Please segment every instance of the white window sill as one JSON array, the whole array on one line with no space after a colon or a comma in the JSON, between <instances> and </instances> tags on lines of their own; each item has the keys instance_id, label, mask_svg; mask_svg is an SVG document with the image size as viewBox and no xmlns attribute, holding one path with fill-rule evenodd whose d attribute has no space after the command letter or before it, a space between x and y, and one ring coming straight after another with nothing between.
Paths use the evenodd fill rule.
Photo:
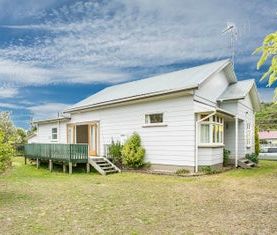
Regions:
<instances>
[{"instance_id":1,"label":"white window sill","mask_svg":"<svg viewBox=\"0 0 277 235\"><path fill-rule=\"evenodd\" d=\"M51 142L58 142L58 140L51 140Z\"/></svg>"},{"instance_id":2,"label":"white window sill","mask_svg":"<svg viewBox=\"0 0 277 235\"><path fill-rule=\"evenodd\" d=\"M143 128L156 127L167 127L168 125L164 123L154 123L150 124L145 124L142 126Z\"/></svg>"},{"instance_id":3,"label":"white window sill","mask_svg":"<svg viewBox=\"0 0 277 235\"><path fill-rule=\"evenodd\" d=\"M198 144L198 147L209 148L213 148L222 147L226 146L224 144L216 143L209 143L207 144Z\"/></svg>"}]
</instances>

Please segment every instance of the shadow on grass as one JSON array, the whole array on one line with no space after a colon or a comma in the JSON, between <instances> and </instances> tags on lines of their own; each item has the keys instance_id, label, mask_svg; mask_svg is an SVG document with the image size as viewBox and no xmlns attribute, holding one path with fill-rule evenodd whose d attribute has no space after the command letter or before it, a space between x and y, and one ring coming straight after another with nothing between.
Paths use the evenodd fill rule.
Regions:
<instances>
[{"instance_id":1,"label":"shadow on grass","mask_svg":"<svg viewBox=\"0 0 277 235\"><path fill-rule=\"evenodd\" d=\"M5 191L1 192L0 190L0 205L11 204L21 201L25 202L31 200L31 196L27 194L25 194L14 192L7 192Z\"/></svg>"},{"instance_id":2,"label":"shadow on grass","mask_svg":"<svg viewBox=\"0 0 277 235\"><path fill-rule=\"evenodd\" d=\"M37 170L42 170L50 172L49 169L49 162L47 161L41 161L40 164L39 169L36 169L36 162L34 161L28 161L28 164L26 165L31 165L31 167ZM79 163L75 165L73 165L72 172L74 174L87 174L86 169L86 164L84 163ZM68 165L67 165L65 173L63 171L63 165L60 163L55 163L54 161L53 166L52 173L56 173L68 174ZM97 172L92 166L91 169L90 173L97 173Z\"/></svg>"}]
</instances>

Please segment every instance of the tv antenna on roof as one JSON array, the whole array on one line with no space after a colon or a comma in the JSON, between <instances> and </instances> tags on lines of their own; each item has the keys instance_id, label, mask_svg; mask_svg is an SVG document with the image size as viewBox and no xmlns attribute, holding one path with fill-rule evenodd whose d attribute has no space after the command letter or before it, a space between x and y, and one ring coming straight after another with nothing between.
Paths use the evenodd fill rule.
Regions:
<instances>
[{"instance_id":1,"label":"tv antenna on roof","mask_svg":"<svg viewBox=\"0 0 277 235\"><path fill-rule=\"evenodd\" d=\"M235 42L237 41L238 37L238 30L235 24L231 22L227 22L225 29L221 32L224 34L229 34L230 36L230 44L232 52L232 60L234 66L234 63L236 48L235 49L236 45Z\"/></svg>"}]
</instances>

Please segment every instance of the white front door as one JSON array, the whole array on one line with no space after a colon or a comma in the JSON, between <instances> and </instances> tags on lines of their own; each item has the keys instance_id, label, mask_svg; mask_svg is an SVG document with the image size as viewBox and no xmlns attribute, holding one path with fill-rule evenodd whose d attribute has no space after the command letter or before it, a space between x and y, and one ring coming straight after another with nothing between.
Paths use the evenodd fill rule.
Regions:
<instances>
[{"instance_id":1,"label":"white front door","mask_svg":"<svg viewBox=\"0 0 277 235\"><path fill-rule=\"evenodd\" d=\"M67 143L70 144L74 144L75 142L75 127L73 126L68 126L67 133Z\"/></svg>"}]
</instances>

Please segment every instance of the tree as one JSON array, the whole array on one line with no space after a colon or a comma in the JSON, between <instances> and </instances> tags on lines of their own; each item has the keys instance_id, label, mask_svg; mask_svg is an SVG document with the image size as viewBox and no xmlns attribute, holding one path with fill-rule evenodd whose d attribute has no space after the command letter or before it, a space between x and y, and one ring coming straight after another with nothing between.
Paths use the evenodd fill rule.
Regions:
<instances>
[{"instance_id":1,"label":"tree","mask_svg":"<svg viewBox=\"0 0 277 235\"><path fill-rule=\"evenodd\" d=\"M8 140L11 141L14 137L15 139L16 133L16 129L12 121L11 122L10 113L8 112L0 112L0 130L2 131L4 140L2 141L7 142Z\"/></svg>"},{"instance_id":2,"label":"tree","mask_svg":"<svg viewBox=\"0 0 277 235\"><path fill-rule=\"evenodd\" d=\"M1 129L0 131L0 173L1 173L7 169L11 164L11 159L14 154L14 149L10 141L6 141L5 139L5 135L3 131Z\"/></svg>"},{"instance_id":3,"label":"tree","mask_svg":"<svg viewBox=\"0 0 277 235\"><path fill-rule=\"evenodd\" d=\"M26 144L27 142L27 134L25 130L21 128L17 128L16 131L16 138L15 142L18 144Z\"/></svg>"},{"instance_id":4,"label":"tree","mask_svg":"<svg viewBox=\"0 0 277 235\"><path fill-rule=\"evenodd\" d=\"M277 31L266 36L263 41L263 45L259 47L255 50L253 54L255 54L259 52L263 52L257 64L257 69L260 69L261 65L262 67L268 59L271 59L271 64L267 71L268 72L265 72L261 78L261 80L268 78L268 87L272 86L277 80ZM275 90L275 99L277 96L277 87Z\"/></svg>"}]
</instances>

